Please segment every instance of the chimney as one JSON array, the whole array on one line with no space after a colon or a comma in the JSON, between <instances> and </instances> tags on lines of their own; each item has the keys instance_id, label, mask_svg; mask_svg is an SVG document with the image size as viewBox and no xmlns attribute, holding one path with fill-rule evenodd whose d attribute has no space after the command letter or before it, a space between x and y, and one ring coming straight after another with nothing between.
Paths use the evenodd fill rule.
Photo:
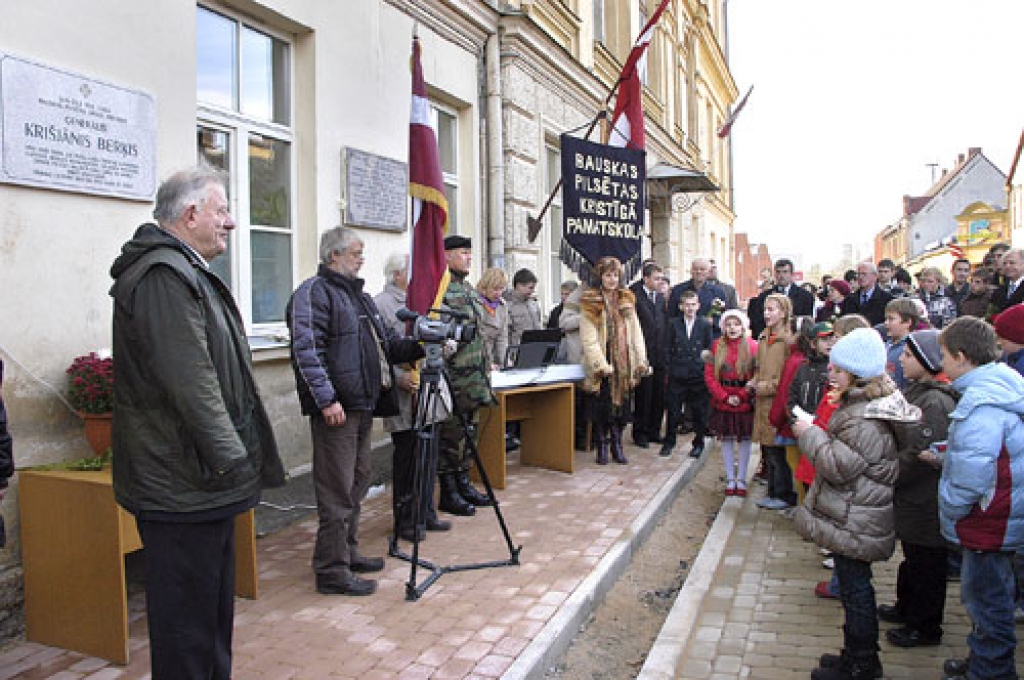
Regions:
<instances>
[{"instance_id":1,"label":"chimney","mask_svg":"<svg viewBox=\"0 0 1024 680\"><path fill-rule=\"evenodd\" d=\"M969 158L972 158L982 152L982 147L970 147L968 153Z\"/></svg>"},{"instance_id":2,"label":"chimney","mask_svg":"<svg viewBox=\"0 0 1024 680\"><path fill-rule=\"evenodd\" d=\"M958 158L957 163L958 165L962 165L964 163L965 159L965 158L964 154L958 154Z\"/></svg>"}]
</instances>

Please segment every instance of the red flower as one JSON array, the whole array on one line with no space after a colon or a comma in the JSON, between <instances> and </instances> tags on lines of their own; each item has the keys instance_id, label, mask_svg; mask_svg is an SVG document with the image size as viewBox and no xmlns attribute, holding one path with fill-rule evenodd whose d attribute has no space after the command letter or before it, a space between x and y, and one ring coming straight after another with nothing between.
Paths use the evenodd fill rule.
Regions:
<instances>
[{"instance_id":1,"label":"red flower","mask_svg":"<svg viewBox=\"0 0 1024 680\"><path fill-rule=\"evenodd\" d=\"M76 357L66 372L69 376L69 399L74 409L87 413L108 413L113 411L113 363L111 358L101 359L93 352L87 355Z\"/></svg>"}]
</instances>

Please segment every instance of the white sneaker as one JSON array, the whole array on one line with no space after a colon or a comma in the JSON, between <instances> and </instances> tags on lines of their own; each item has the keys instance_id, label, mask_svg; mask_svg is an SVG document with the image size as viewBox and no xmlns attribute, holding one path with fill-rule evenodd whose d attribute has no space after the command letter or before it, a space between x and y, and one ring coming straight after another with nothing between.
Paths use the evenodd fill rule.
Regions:
<instances>
[{"instance_id":1,"label":"white sneaker","mask_svg":"<svg viewBox=\"0 0 1024 680\"><path fill-rule=\"evenodd\" d=\"M822 566L827 569L834 569L834 557L829 557L822 561Z\"/></svg>"},{"instance_id":2,"label":"white sneaker","mask_svg":"<svg viewBox=\"0 0 1024 680\"><path fill-rule=\"evenodd\" d=\"M757 506L765 509L778 510L782 510L790 507L788 503L780 499L766 497L757 502Z\"/></svg>"}]
</instances>

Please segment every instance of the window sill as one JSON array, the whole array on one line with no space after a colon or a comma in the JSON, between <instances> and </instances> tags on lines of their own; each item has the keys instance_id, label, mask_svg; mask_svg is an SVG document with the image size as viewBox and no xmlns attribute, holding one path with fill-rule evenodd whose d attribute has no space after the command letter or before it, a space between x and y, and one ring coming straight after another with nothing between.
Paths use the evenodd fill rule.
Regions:
<instances>
[{"instance_id":1,"label":"window sill","mask_svg":"<svg viewBox=\"0 0 1024 680\"><path fill-rule=\"evenodd\" d=\"M259 363L290 358L290 343L286 335L274 334L248 336L248 341L254 363Z\"/></svg>"}]
</instances>

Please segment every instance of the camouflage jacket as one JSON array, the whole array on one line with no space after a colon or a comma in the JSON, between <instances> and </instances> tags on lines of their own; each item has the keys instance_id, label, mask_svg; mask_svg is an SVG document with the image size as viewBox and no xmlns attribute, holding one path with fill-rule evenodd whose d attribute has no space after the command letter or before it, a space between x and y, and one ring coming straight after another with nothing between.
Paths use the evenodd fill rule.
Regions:
<instances>
[{"instance_id":1,"label":"camouflage jacket","mask_svg":"<svg viewBox=\"0 0 1024 680\"><path fill-rule=\"evenodd\" d=\"M457 352L447 360L449 383L455 398L456 411L468 412L493 403L482 336L478 332L471 342L460 346ZM459 276L452 272L450 282L444 294L443 304L450 309L467 314L470 318L464 322L479 325L484 312L480 305L474 288L465 280L465 276Z\"/></svg>"}]
</instances>

